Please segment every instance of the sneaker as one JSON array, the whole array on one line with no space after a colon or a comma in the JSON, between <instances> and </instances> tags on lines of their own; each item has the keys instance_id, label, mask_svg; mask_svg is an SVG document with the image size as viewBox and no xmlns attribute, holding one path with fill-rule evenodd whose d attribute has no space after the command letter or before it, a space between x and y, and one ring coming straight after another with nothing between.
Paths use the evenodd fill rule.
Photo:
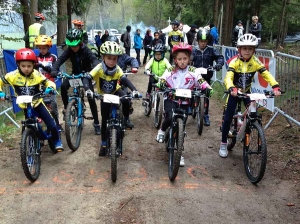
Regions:
<instances>
[{"instance_id":1,"label":"sneaker","mask_svg":"<svg viewBox=\"0 0 300 224\"><path fill-rule=\"evenodd\" d=\"M63 144L62 144L61 140L57 140L55 143L55 148L57 152L60 152L64 150L63 148Z\"/></svg>"},{"instance_id":2,"label":"sneaker","mask_svg":"<svg viewBox=\"0 0 300 224\"><path fill-rule=\"evenodd\" d=\"M96 135L101 135L101 131L100 124L97 124L93 123L95 134Z\"/></svg>"},{"instance_id":3,"label":"sneaker","mask_svg":"<svg viewBox=\"0 0 300 224\"><path fill-rule=\"evenodd\" d=\"M210 124L209 115L207 114L208 115L204 115L204 125L206 126L210 126Z\"/></svg>"},{"instance_id":4,"label":"sneaker","mask_svg":"<svg viewBox=\"0 0 300 224\"><path fill-rule=\"evenodd\" d=\"M158 133L156 139L157 142L162 143L164 142L165 131L163 131L160 129L159 128Z\"/></svg>"},{"instance_id":5,"label":"sneaker","mask_svg":"<svg viewBox=\"0 0 300 224\"><path fill-rule=\"evenodd\" d=\"M192 107L188 107L188 115L192 115Z\"/></svg>"},{"instance_id":6,"label":"sneaker","mask_svg":"<svg viewBox=\"0 0 300 224\"><path fill-rule=\"evenodd\" d=\"M134 124L130 121L129 117L128 119L125 119L124 124L126 128L133 128L134 126Z\"/></svg>"},{"instance_id":7,"label":"sneaker","mask_svg":"<svg viewBox=\"0 0 300 224\"><path fill-rule=\"evenodd\" d=\"M219 152L220 157L226 158L228 154L227 145L227 143L221 143L220 147Z\"/></svg>"},{"instance_id":8,"label":"sneaker","mask_svg":"<svg viewBox=\"0 0 300 224\"><path fill-rule=\"evenodd\" d=\"M102 157L106 155L106 143L107 142L103 141L100 147L99 156Z\"/></svg>"},{"instance_id":9,"label":"sneaker","mask_svg":"<svg viewBox=\"0 0 300 224\"><path fill-rule=\"evenodd\" d=\"M181 155L180 163L180 167L184 167L185 165L184 157L182 156Z\"/></svg>"}]
</instances>

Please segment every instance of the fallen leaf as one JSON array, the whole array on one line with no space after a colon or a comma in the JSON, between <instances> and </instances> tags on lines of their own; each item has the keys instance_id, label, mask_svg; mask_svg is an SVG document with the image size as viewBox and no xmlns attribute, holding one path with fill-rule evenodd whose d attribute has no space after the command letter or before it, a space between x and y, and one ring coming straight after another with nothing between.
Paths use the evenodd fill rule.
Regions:
<instances>
[{"instance_id":1,"label":"fallen leaf","mask_svg":"<svg viewBox=\"0 0 300 224\"><path fill-rule=\"evenodd\" d=\"M285 205L290 206L295 206L295 204L293 203L288 203Z\"/></svg>"}]
</instances>

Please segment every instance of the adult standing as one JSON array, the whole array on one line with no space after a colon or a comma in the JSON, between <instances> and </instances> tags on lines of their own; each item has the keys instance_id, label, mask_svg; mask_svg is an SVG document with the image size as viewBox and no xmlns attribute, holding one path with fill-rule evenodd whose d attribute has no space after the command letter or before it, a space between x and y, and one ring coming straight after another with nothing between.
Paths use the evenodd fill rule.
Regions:
<instances>
[{"instance_id":1,"label":"adult standing","mask_svg":"<svg viewBox=\"0 0 300 224\"><path fill-rule=\"evenodd\" d=\"M213 46L214 44L218 44L219 38L218 30L212 22L210 25L210 33L212 38L210 39L212 39L211 44L209 42L209 45Z\"/></svg>"},{"instance_id":2,"label":"adult standing","mask_svg":"<svg viewBox=\"0 0 300 224\"><path fill-rule=\"evenodd\" d=\"M106 29L103 35L102 34L101 40L102 44L106 42L109 35L108 29L107 31Z\"/></svg>"},{"instance_id":3,"label":"adult standing","mask_svg":"<svg viewBox=\"0 0 300 224\"><path fill-rule=\"evenodd\" d=\"M150 54L152 50L151 49L151 45L153 38L151 35L151 31L149 28L146 32L146 34L143 41L143 45L145 52L144 58L143 60L143 64L145 67L147 59L148 55L149 55L150 58Z\"/></svg>"},{"instance_id":4,"label":"adult standing","mask_svg":"<svg viewBox=\"0 0 300 224\"><path fill-rule=\"evenodd\" d=\"M166 45L166 37L164 33L163 33L161 29L159 32L159 39L161 39L163 44Z\"/></svg>"},{"instance_id":5,"label":"adult standing","mask_svg":"<svg viewBox=\"0 0 300 224\"><path fill-rule=\"evenodd\" d=\"M28 30L23 38L23 39L25 42L29 42L29 47L32 49L36 48L35 47L34 45L36 37L37 37L40 35L44 35L46 34L46 30L44 26L42 24L45 19L45 17L40 13L36 13L34 19L35 17L35 23L29 26Z\"/></svg>"},{"instance_id":6,"label":"adult standing","mask_svg":"<svg viewBox=\"0 0 300 224\"><path fill-rule=\"evenodd\" d=\"M242 36L244 33L244 29L242 23L242 22L240 19L237 23L237 24L234 28L232 34L232 46L235 47L236 47L237 42L238 38Z\"/></svg>"},{"instance_id":7,"label":"adult standing","mask_svg":"<svg viewBox=\"0 0 300 224\"><path fill-rule=\"evenodd\" d=\"M88 43L88 35L86 30L83 30L84 23L80 20L75 19L75 20L72 21L73 24L75 29L77 29L81 31L82 31L82 34L83 42L86 46Z\"/></svg>"},{"instance_id":8,"label":"adult standing","mask_svg":"<svg viewBox=\"0 0 300 224\"><path fill-rule=\"evenodd\" d=\"M191 24L191 29L187 32L186 37L187 35L187 41L189 45L192 45L195 39L196 33L197 33L196 31L197 27L194 23L192 26Z\"/></svg>"},{"instance_id":9,"label":"adult standing","mask_svg":"<svg viewBox=\"0 0 300 224\"><path fill-rule=\"evenodd\" d=\"M100 48L102 44L101 37L101 33L103 32L99 31L98 31L96 36L95 37L95 43L98 49L98 52L100 52Z\"/></svg>"},{"instance_id":10,"label":"adult standing","mask_svg":"<svg viewBox=\"0 0 300 224\"><path fill-rule=\"evenodd\" d=\"M256 36L258 40L258 46L260 45L261 41L261 33L262 27L261 23L258 23L258 16L252 16L252 23L249 28L249 33L250 33Z\"/></svg>"},{"instance_id":11,"label":"adult standing","mask_svg":"<svg viewBox=\"0 0 300 224\"><path fill-rule=\"evenodd\" d=\"M159 43L163 44L162 40L159 38L159 33L158 32L154 32L154 38L151 43L150 45L152 49L153 49L155 45Z\"/></svg>"},{"instance_id":12,"label":"adult standing","mask_svg":"<svg viewBox=\"0 0 300 224\"><path fill-rule=\"evenodd\" d=\"M131 33L131 26L129 25L126 26L126 31L124 37L124 46L126 54L130 56L131 40L130 31Z\"/></svg>"},{"instance_id":13,"label":"adult standing","mask_svg":"<svg viewBox=\"0 0 300 224\"><path fill-rule=\"evenodd\" d=\"M142 48L143 42L142 44L142 39L140 35L140 29L137 29L135 34L134 37L134 48L136 52L136 58L139 64L139 66L141 66L140 55L140 51Z\"/></svg>"}]
</instances>

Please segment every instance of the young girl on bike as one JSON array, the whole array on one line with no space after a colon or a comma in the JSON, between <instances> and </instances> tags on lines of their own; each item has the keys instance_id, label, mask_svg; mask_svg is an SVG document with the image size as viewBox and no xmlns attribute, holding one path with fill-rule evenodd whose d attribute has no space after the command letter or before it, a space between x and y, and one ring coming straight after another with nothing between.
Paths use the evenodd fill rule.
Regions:
<instances>
[{"instance_id":1,"label":"young girl on bike","mask_svg":"<svg viewBox=\"0 0 300 224\"><path fill-rule=\"evenodd\" d=\"M5 95L2 89L4 85L10 85L14 90L16 96L27 95L33 96L40 92L41 86L42 85L46 87L45 94L54 94L56 87L55 83L49 80L43 75L34 69L36 62L36 55L31 49L23 48L17 51L15 55L15 60L17 65L17 69L5 75L0 78L0 99L4 99ZM34 102L33 106L34 110L43 121L51 132L55 147L58 152L63 151L63 146L61 141L59 137L59 133L55 122L50 113L44 104L42 99ZM18 106L24 111L24 114L26 114L26 109L23 104Z\"/></svg>"},{"instance_id":2,"label":"young girl on bike","mask_svg":"<svg viewBox=\"0 0 300 224\"><path fill-rule=\"evenodd\" d=\"M245 93L250 93L252 81L256 72L259 72L262 77L271 85L276 96L281 94L278 82L275 79L272 75L259 60L254 54L255 53L255 49L258 45L258 41L257 37L251 34L244 34L238 39L237 44L239 55L230 62L229 67L224 80L225 86L230 92L230 94L227 100L227 104L225 107L224 115L224 119L222 127L222 139L219 151L219 155L224 158L228 156L227 143L227 137L236 107L237 103L237 95L238 89ZM250 98L245 98L243 99L245 107L248 107L250 103Z\"/></svg>"},{"instance_id":3,"label":"young girl on bike","mask_svg":"<svg viewBox=\"0 0 300 224\"><path fill-rule=\"evenodd\" d=\"M208 83L204 80L199 72L195 67L189 66L191 53L192 53L192 47L184 43L180 43L179 45L174 45L172 52L174 59L175 66L165 71L161 78L161 81L157 84L160 86L164 85L170 88L187 89L192 89L196 86L200 85L201 89L208 89L212 93L212 89ZM158 132L156 140L161 143L164 141L165 133L166 129L170 126L171 122L172 114L172 109L177 107L177 102L170 99L165 99L164 104L165 117L161 128ZM189 103L188 101L183 101L181 107L186 110L188 109ZM180 163L181 166L184 166L184 159L182 156Z\"/></svg>"},{"instance_id":4,"label":"young girl on bike","mask_svg":"<svg viewBox=\"0 0 300 224\"><path fill-rule=\"evenodd\" d=\"M77 29L70 29L66 35L66 43L68 47L57 60L53 65L51 73L51 77L56 77L58 73L59 68L66 60L70 59L72 66L72 74L78 75L78 74L91 71L99 62L95 56L92 52L82 41L83 36L81 31ZM101 134L99 121L97 107L95 99L88 99L91 111L94 120L93 124L96 136ZM64 114L68 104L68 90L70 87L69 80L65 79L61 86L61 95L64 106L63 114ZM91 83L91 90L93 90Z\"/></svg>"},{"instance_id":5,"label":"young girl on bike","mask_svg":"<svg viewBox=\"0 0 300 224\"><path fill-rule=\"evenodd\" d=\"M158 43L159 44L155 45L153 50L154 54L154 58L151 58L145 67L145 72L143 72L147 75L149 75L152 73L151 72L155 75L159 77L161 77L165 70L171 68L171 66L168 60L163 56L165 56L166 48L164 44ZM158 78L154 76L149 76L149 79L148 86L146 94L146 98L149 98L152 90L152 84L156 83L158 82Z\"/></svg>"},{"instance_id":6,"label":"young girl on bike","mask_svg":"<svg viewBox=\"0 0 300 224\"><path fill-rule=\"evenodd\" d=\"M114 42L106 41L100 48L100 52L102 55L103 61L94 68L90 73L89 77L83 79L85 89L88 96L91 97L94 95L90 88L90 84L92 79L96 80L97 89L98 93L103 94L105 93L110 94L114 94L120 96L120 97L126 95L124 91L121 89L121 85L127 86L129 88L133 91L133 95L139 95L134 85L124 76L121 68L117 65L118 57L123 54L121 49L119 45ZM102 142L99 153L99 156L105 156L106 140L106 128L110 110L109 111L110 104L104 103L101 99L101 105L102 127L101 132L102 138ZM129 118L129 101L125 98L121 100L122 106L125 123L126 128L131 128L135 127Z\"/></svg>"}]
</instances>

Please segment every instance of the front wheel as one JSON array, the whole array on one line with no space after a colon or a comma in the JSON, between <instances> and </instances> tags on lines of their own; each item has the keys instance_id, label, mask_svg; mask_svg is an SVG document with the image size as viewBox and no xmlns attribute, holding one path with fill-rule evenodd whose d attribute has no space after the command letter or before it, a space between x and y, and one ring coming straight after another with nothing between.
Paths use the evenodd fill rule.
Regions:
<instances>
[{"instance_id":1,"label":"front wheel","mask_svg":"<svg viewBox=\"0 0 300 224\"><path fill-rule=\"evenodd\" d=\"M110 131L110 142L109 147L110 145L111 159L111 178L112 182L116 182L117 176L117 157L118 159L117 150L117 129L113 128Z\"/></svg>"},{"instance_id":2,"label":"front wheel","mask_svg":"<svg viewBox=\"0 0 300 224\"><path fill-rule=\"evenodd\" d=\"M170 181L174 181L178 173L179 168L180 166L180 162L183 149L184 137L184 129L183 120L178 118L176 121L176 125L174 126L172 131L172 136L170 140L169 138L169 144L168 151L169 155L168 168L168 173Z\"/></svg>"},{"instance_id":3,"label":"front wheel","mask_svg":"<svg viewBox=\"0 0 300 224\"><path fill-rule=\"evenodd\" d=\"M246 129L244 140L243 155L244 166L247 176L252 183L255 184L261 181L264 175L266 167L267 157L267 148L265 135L262 126L256 121L252 123L251 122L248 129Z\"/></svg>"},{"instance_id":4,"label":"front wheel","mask_svg":"<svg viewBox=\"0 0 300 224\"><path fill-rule=\"evenodd\" d=\"M39 140L36 134L33 129L27 128L23 131L22 135L21 146L20 151L22 167L25 175L31 182L33 182L37 180L39 176L40 172L41 163L40 154L40 149Z\"/></svg>"},{"instance_id":5,"label":"front wheel","mask_svg":"<svg viewBox=\"0 0 300 224\"><path fill-rule=\"evenodd\" d=\"M159 96L162 96L158 93L155 93L154 98L154 126L158 129L159 129L162 121L163 105L163 99Z\"/></svg>"},{"instance_id":6,"label":"front wheel","mask_svg":"<svg viewBox=\"0 0 300 224\"><path fill-rule=\"evenodd\" d=\"M145 100L144 107L144 112L145 116L149 116L151 114L152 106L152 95L151 93L149 100L147 100L149 99Z\"/></svg>"},{"instance_id":7,"label":"front wheel","mask_svg":"<svg viewBox=\"0 0 300 224\"><path fill-rule=\"evenodd\" d=\"M196 108L195 107L196 111L197 125L197 131L198 135L201 135L203 130L204 116L204 97L199 97L198 102L198 104Z\"/></svg>"}]
</instances>

